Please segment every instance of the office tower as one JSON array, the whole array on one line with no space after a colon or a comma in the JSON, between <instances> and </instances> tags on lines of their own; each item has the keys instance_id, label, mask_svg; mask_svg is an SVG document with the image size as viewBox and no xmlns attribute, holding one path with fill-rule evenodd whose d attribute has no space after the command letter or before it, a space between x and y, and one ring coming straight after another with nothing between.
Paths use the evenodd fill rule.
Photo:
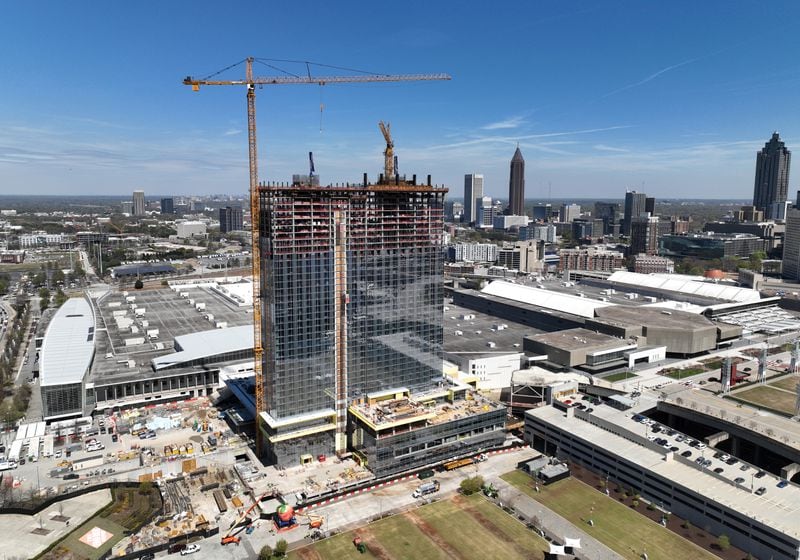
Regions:
<instances>
[{"instance_id":1,"label":"office tower","mask_svg":"<svg viewBox=\"0 0 800 560\"><path fill-rule=\"evenodd\" d=\"M138 190L133 192L132 198L133 208L133 216L145 216L145 198L144 191Z\"/></svg>"},{"instance_id":2,"label":"office tower","mask_svg":"<svg viewBox=\"0 0 800 560\"><path fill-rule=\"evenodd\" d=\"M645 213L633 219L631 225L629 256L640 254L654 255L658 253L658 236L659 221L658 217L652 217Z\"/></svg>"},{"instance_id":3,"label":"office tower","mask_svg":"<svg viewBox=\"0 0 800 560\"><path fill-rule=\"evenodd\" d=\"M133 202L131 201L122 201L121 204L121 212L124 214L132 215L133 213Z\"/></svg>"},{"instance_id":4,"label":"office tower","mask_svg":"<svg viewBox=\"0 0 800 560\"><path fill-rule=\"evenodd\" d=\"M442 378L443 300L443 218L444 188L404 183L338 187L260 186L261 234L263 379L266 408L259 416L264 436L266 459L282 467L351 450L379 476L413 468L487 446L487 441L503 442L503 408L459 398ZM465 414L448 414L462 402Z\"/></svg>"},{"instance_id":5,"label":"office tower","mask_svg":"<svg viewBox=\"0 0 800 560\"><path fill-rule=\"evenodd\" d=\"M576 218L580 217L581 213L581 209L580 205L576 204L563 204L561 207L561 211L560 222L571 222Z\"/></svg>"},{"instance_id":6,"label":"office tower","mask_svg":"<svg viewBox=\"0 0 800 560\"><path fill-rule=\"evenodd\" d=\"M499 214L499 213L491 198L492 197L488 197L483 197L475 203L478 205L475 226L478 228L490 229L493 227L494 217Z\"/></svg>"},{"instance_id":7,"label":"office tower","mask_svg":"<svg viewBox=\"0 0 800 560\"><path fill-rule=\"evenodd\" d=\"M645 200L645 207L644 211L650 213L651 217L655 215L655 200L657 200L653 197L646 197Z\"/></svg>"},{"instance_id":8,"label":"office tower","mask_svg":"<svg viewBox=\"0 0 800 560\"><path fill-rule=\"evenodd\" d=\"M524 201L525 179L525 161L518 146L510 163L509 196L509 206L508 213L512 215L525 216Z\"/></svg>"},{"instance_id":9,"label":"office tower","mask_svg":"<svg viewBox=\"0 0 800 560\"><path fill-rule=\"evenodd\" d=\"M483 197L484 182L484 178L482 174L466 174L464 181L464 221L467 223L475 223L478 219L478 208Z\"/></svg>"},{"instance_id":10,"label":"office tower","mask_svg":"<svg viewBox=\"0 0 800 560\"><path fill-rule=\"evenodd\" d=\"M552 214L552 208L551 204L546 204L538 203L533 206L533 220L539 222L547 222L551 220Z\"/></svg>"},{"instance_id":11,"label":"office tower","mask_svg":"<svg viewBox=\"0 0 800 560\"><path fill-rule=\"evenodd\" d=\"M454 222L460 222L464 215L464 204L458 202L454 202L451 209L451 214L450 216Z\"/></svg>"},{"instance_id":12,"label":"office tower","mask_svg":"<svg viewBox=\"0 0 800 560\"><path fill-rule=\"evenodd\" d=\"M795 281L800 280L800 209L795 208L791 208L787 211L786 220L786 227L783 244L782 267L782 276L787 279Z\"/></svg>"},{"instance_id":13,"label":"office tower","mask_svg":"<svg viewBox=\"0 0 800 560\"><path fill-rule=\"evenodd\" d=\"M175 214L174 205L174 198L161 198L161 214Z\"/></svg>"},{"instance_id":14,"label":"office tower","mask_svg":"<svg viewBox=\"0 0 800 560\"><path fill-rule=\"evenodd\" d=\"M624 207L624 218L622 232L625 235L630 235L632 220L638 217L643 213L646 212L646 194L633 191L627 191L626 193Z\"/></svg>"},{"instance_id":15,"label":"office tower","mask_svg":"<svg viewBox=\"0 0 800 560\"><path fill-rule=\"evenodd\" d=\"M765 145L763 149L757 153L754 190L753 205L759 209L764 211L768 220L775 217L769 214L776 208L774 204L786 201L788 196L788 189L791 153L785 146L784 142L780 140L779 134L774 132L771 138Z\"/></svg>"},{"instance_id":16,"label":"office tower","mask_svg":"<svg viewBox=\"0 0 800 560\"><path fill-rule=\"evenodd\" d=\"M603 231L604 235L610 235L616 237L619 235L619 224L620 204L618 203L606 202L595 202L594 206L593 217L603 221Z\"/></svg>"},{"instance_id":17,"label":"office tower","mask_svg":"<svg viewBox=\"0 0 800 560\"><path fill-rule=\"evenodd\" d=\"M241 207L234 207L228 206L220 209L219 210L220 233L225 233L233 231L239 231L243 229L243 212Z\"/></svg>"}]
</instances>

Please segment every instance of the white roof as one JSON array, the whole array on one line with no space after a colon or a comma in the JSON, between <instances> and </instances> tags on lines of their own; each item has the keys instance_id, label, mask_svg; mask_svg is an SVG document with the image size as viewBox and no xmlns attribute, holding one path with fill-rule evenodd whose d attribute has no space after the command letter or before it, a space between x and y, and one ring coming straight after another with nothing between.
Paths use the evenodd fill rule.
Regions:
<instances>
[{"instance_id":1,"label":"white roof","mask_svg":"<svg viewBox=\"0 0 800 560\"><path fill-rule=\"evenodd\" d=\"M157 357L152 360L153 367L157 370L211 356L253 348L254 340L253 326L249 325L203 331L175 337L175 345L180 351L163 356Z\"/></svg>"},{"instance_id":2,"label":"white roof","mask_svg":"<svg viewBox=\"0 0 800 560\"><path fill-rule=\"evenodd\" d=\"M41 386L48 386L81 382L89 368L94 354L94 330L95 322L92 308L85 298L71 298L64 303L54 316L46 332L41 351L41 364L40 368Z\"/></svg>"},{"instance_id":3,"label":"white roof","mask_svg":"<svg viewBox=\"0 0 800 560\"><path fill-rule=\"evenodd\" d=\"M728 285L687 279L680 275L670 276L643 274L624 271L619 271L611 274L608 280L612 282L648 288L653 288L701 296L729 301L742 302L756 301L760 300L759 292L751 289Z\"/></svg>"},{"instance_id":4,"label":"white roof","mask_svg":"<svg viewBox=\"0 0 800 560\"><path fill-rule=\"evenodd\" d=\"M545 308L564 312L589 318L595 317L595 309L605 307L613 306L616 304L571 295L553 291L525 286L498 280L495 280L482 289L482 293L504 298Z\"/></svg>"}]
</instances>

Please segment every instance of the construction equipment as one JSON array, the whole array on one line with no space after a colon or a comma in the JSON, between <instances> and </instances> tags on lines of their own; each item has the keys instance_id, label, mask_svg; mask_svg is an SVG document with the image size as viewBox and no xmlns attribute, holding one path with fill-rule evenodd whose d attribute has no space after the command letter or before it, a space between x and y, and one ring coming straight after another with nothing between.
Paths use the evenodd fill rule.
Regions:
<instances>
[{"instance_id":1,"label":"construction equipment","mask_svg":"<svg viewBox=\"0 0 800 560\"><path fill-rule=\"evenodd\" d=\"M324 517L310 514L305 514L304 516L308 521L308 525L310 529L318 529L322 527L324 523Z\"/></svg>"},{"instance_id":2,"label":"construction equipment","mask_svg":"<svg viewBox=\"0 0 800 560\"><path fill-rule=\"evenodd\" d=\"M259 504L262 500L271 494L271 492L266 492L253 502L253 503L230 527L228 531L223 536L221 540L221 545L234 544L239 544L240 538L234 535L238 527Z\"/></svg>"},{"instance_id":3,"label":"construction equipment","mask_svg":"<svg viewBox=\"0 0 800 560\"><path fill-rule=\"evenodd\" d=\"M248 58L202 79L195 79L190 76L184 79L183 84L191 86L193 91L199 91L201 85L237 85L246 87L249 158L249 186L251 221L251 240L254 325L254 351L255 399L257 415L268 410L267 403L271 402L270 383L264 383L262 358L265 350L270 353L271 339L262 344L262 321L261 312L265 291L271 288L271 278L262 277L259 241L261 219L258 189L257 150L255 99L255 86L296 84L317 85L344 83L450 80L450 76L445 74L395 75L383 75L365 74L353 76L311 76L310 62L304 62L308 71L306 77L294 75L278 69L288 75L281 76L253 77L252 64L257 61L271 68L277 68L270 63L275 61L248 57ZM245 80L216 80L210 79L225 71L245 62ZM256 453L262 456L263 438L261 427L257 424ZM272 336L267 328L266 337Z\"/></svg>"},{"instance_id":4,"label":"construction equipment","mask_svg":"<svg viewBox=\"0 0 800 560\"><path fill-rule=\"evenodd\" d=\"M367 551L367 547L360 536L356 536L353 540L353 543L357 550L362 554L366 553Z\"/></svg>"},{"instance_id":5,"label":"construction equipment","mask_svg":"<svg viewBox=\"0 0 800 560\"><path fill-rule=\"evenodd\" d=\"M394 154L393 149L394 145L391 136L390 122L385 124L381 120L379 123L379 127L383 135L386 142L386 149L384 152L385 160L384 177L387 182L391 180L395 175Z\"/></svg>"}]
</instances>

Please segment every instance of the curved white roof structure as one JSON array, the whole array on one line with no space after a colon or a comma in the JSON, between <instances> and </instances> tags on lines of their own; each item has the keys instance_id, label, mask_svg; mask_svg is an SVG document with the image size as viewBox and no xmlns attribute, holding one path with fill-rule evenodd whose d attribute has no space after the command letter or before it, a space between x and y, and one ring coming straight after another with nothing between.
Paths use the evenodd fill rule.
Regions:
<instances>
[{"instance_id":1,"label":"curved white roof structure","mask_svg":"<svg viewBox=\"0 0 800 560\"><path fill-rule=\"evenodd\" d=\"M81 383L89 369L94 355L94 332L95 322L93 310L89 302L84 298L71 298L66 301L56 313L49 325L45 335L41 351L40 378L40 386L46 386Z\"/></svg>"},{"instance_id":2,"label":"curved white roof structure","mask_svg":"<svg viewBox=\"0 0 800 560\"><path fill-rule=\"evenodd\" d=\"M589 318L595 317L595 309L603 307L614 306L615 304L571 295L553 291L525 286L498 280L495 280L480 291L485 294L504 298L548 309L560 311L571 314Z\"/></svg>"},{"instance_id":3,"label":"curved white roof structure","mask_svg":"<svg viewBox=\"0 0 800 560\"><path fill-rule=\"evenodd\" d=\"M154 358L152 364L155 370L179 366L185 363L205 358L252 349L254 340L253 327L249 325L216 329L192 333L175 337L174 341L175 347L178 351L174 353Z\"/></svg>"},{"instance_id":4,"label":"curved white roof structure","mask_svg":"<svg viewBox=\"0 0 800 560\"><path fill-rule=\"evenodd\" d=\"M608 281L634 286L639 286L701 296L735 302L748 302L760 300L760 295L758 291L747 288L715 283L692 280L687 280L685 276L677 276L673 278L660 276L622 271L611 273Z\"/></svg>"}]
</instances>

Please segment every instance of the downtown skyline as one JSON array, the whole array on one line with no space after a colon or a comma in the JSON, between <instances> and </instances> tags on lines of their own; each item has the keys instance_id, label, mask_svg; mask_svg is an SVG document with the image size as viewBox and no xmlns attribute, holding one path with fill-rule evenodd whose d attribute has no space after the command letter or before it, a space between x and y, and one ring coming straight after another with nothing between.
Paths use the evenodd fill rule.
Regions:
<instances>
[{"instance_id":1,"label":"downtown skyline","mask_svg":"<svg viewBox=\"0 0 800 560\"><path fill-rule=\"evenodd\" d=\"M518 4L490 14L478 3L411 6L401 14L379 5L368 14L354 4L336 8L308 3L279 9L244 2L228 13L209 3L194 11L187 2L162 6L68 6L47 2L44 17L25 5L13 5L2 29L11 47L4 60L9 78L0 97L0 194L126 194L138 189L161 194L245 193L248 184L244 91L237 88L204 88L197 94L179 82L186 75L204 76L248 56L309 60L384 73L449 72L453 82L266 88L258 91L260 180L288 181L293 173L307 173L307 151L312 151L322 183L357 181L363 172L378 176L383 146L377 120L391 121L400 173L431 173L435 183L446 184L457 198L466 173L483 173L486 196L507 197L509 160L518 142L526 158L525 198L622 198L626 189L638 189L660 198L747 198L752 195L756 153L777 129L789 149L800 143L800 113L791 101L800 73L782 60L800 50L789 28L800 8L785 2L782 27L773 25L757 7L682 3L662 7L622 1L551 7ZM786 56L765 60L759 47L766 44ZM274 63L289 72L305 73L305 65ZM337 69L311 67L316 74L348 73ZM389 16L394 26L389 34L377 24ZM221 75L231 80L244 73L239 69ZM270 33L256 33L268 19ZM276 73L263 65L257 73ZM370 47L383 41L388 48Z\"/></svg>"}]
</instances>

